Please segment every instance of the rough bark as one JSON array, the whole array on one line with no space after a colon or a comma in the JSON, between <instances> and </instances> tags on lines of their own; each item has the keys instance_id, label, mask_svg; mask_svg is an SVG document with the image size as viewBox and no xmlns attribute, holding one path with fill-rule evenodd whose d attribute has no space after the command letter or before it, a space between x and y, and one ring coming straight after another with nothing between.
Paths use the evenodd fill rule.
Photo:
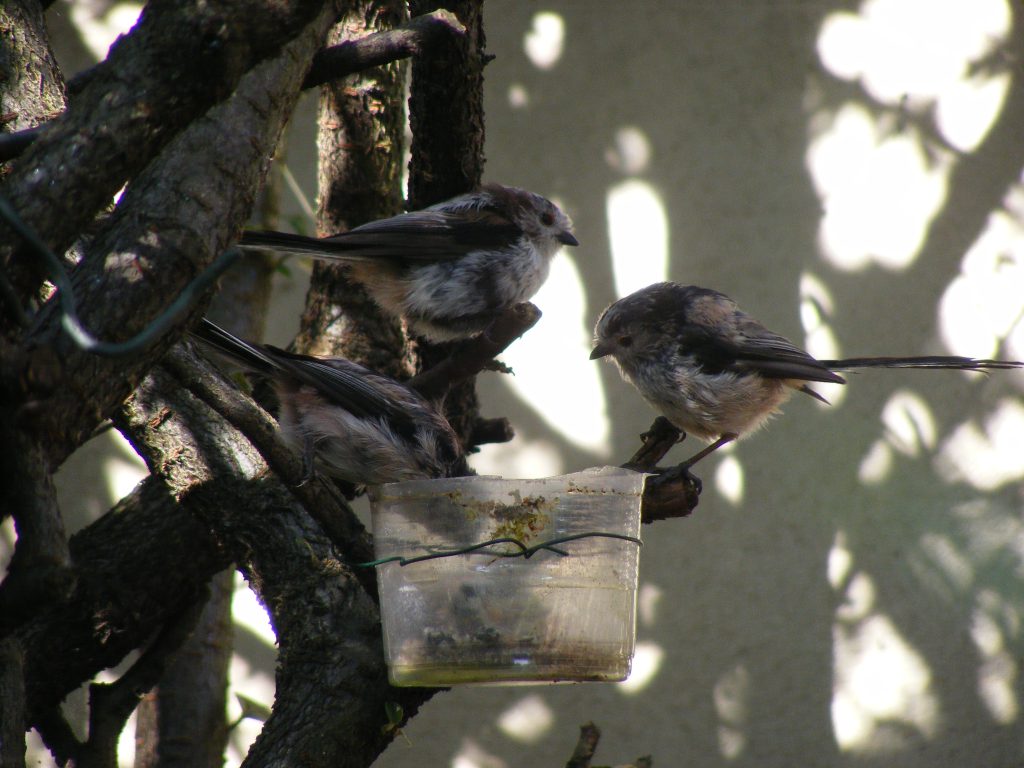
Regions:
<instances>
[{"instance_id":1,"label":"rough bark","mask_svg":"<svg viewBox=\"0 0 1024 768\"><path fill-rule=\"evenodd\" d=\"M398 62L328 84L321 91L318 139L318 168L319 198L317 227L321 234L332 234L368 221L396 214L402 208L401 171L405 117L404 97L405 65ZM399 323L383 314L344 268L317 263L314 268L299 347L314 353L342 355L389 374L407 378L410 371L405 340ZM392 28L404 20L404 4L395 0L373 0L356 4L331 34L330 42L363 37L375 30Z\"/></svg>"},{"instance_id":2,"label":"rough bark","mask_svg":"<svg viewBox=\"0 0 1024 768\"><path fill-rule=\"evenodd\" d=\"M298 34L323 6L322 0L298 0L269 4L255 0L184 1L148 3L137 25L113 45L107 59L91 71L88 81L65 113L49 123L43 133L13 165L2 190L24 221L43 235L57 253L63 252L125 182L133 178L161 149L208 108L229 96L245 72L259 61L278 52L282 44ZM0 225L0 261L11 268L11 279L24 299L39 286L38 262L21 249L16 251L10 229Z\"/></svg>"},{"instance_id":3,"label":"rough bark","mask_svg":"<svg viewBox=\"0 0 1024 768\"><path fill-rule=\"evenodd\" d=\"M70 539L71 559L79 576L74 592L65 600L42 611L18 627L13 636L25 651L26 711L29 724L45 719L68 693L104 669L115 666L133 649L143 646L169 616L195 600L210 577L230 561L208 532L176 499L164 481L150 477L102 518ZM226 490L220 500L225 504L235 503L234 497Z\"/></svg>"},{"instance_id":4,"label":"rough bark","mask_svg":"<svg viewBox=\"0 0 1024 768\"><path fill-rule=\"evenodd\" d=\"M486 60L481 0L463 0L442 3L435 0L412 0L409 11L414 15L429 13L443 5L456 16L466 29L466 35L444 41L436 47L431 56L413 61L409 104L412 139L408 196L410 208L419 209L473 189L481 183L484 163L483 70ZM468 450L475 446L474 439L481 437L479 404L473 379L453 387L445 401L445 413ZM427 370L442 361L451 351L448 345L418 344L418 371Z\"/></svg>"},{"instance_id":5,"label":"rough bark","mask_svg":"<svg viewBox=\"0 0 1024 768\"><path fill-rule=\"evenodd\" d=\"M273 712L247 758L245 765L326 765L359 766L368 765L391 738L384 733L384 702L391 697L382 656L379 618L374 601L314 521L298 505L293 494L271 475L255 450L239 451L247 443L203 404L177 386L181 383L157 370L133 398L126 421L133 438L151 458L154 470L177 478L190 489L182 495L219 540L229 544L242 571L270 613L280 644L276 699ZM236 495L237 501L226 505L221 495L225 490ZM175 414L161 423L162 414Z\"/></svg>"},{"instance_id":6,"label":"rough bark","mask_svg":"<svg viewBox=\"0 0 1024 768\"><path fill-rule=\"evenodd\" d=\"M248 215L257 189L315 50L320 46L334 12L329 9L284 54L247 75L234 96L186 129L133 181L113 214L87 248L85 260L73 275L73 285L85 324L100 338L123 339L143 329L198 272L204 269L230 244ZM45 438L51 464L56 466L123 400L174 339L172 333L130 358L100 357L77 348L60 327L60 312L51 300L25 342L25 347L49 349L48 360L59 361L47 387L28 391L25 398L39 403L27 427ZM21 377L33 378L31 369Z\"/></svg>"},{"instance_id":7,"label":"rough bark","mask_svg":"<svg viewBox=\"0 0 1024 768\"><path fill-rule=\"evenodd\" d=\"M50 48L42 11L38 3L31 0L10 0L0 7L0 83L0 132L13 132L31 128L47 121L65 109L65 96L63 79Z\"/></svg>"},{"instance_id":8,"label":"rough bark","mask_svg":"<svg viewBox=\"0 0 1024 768\"><path fill-rule=\"evenodd\" d=\"M221 768L228 737L226 713L228 672L232 651L233 627L231 616L234 571L229 569L215 575L209 582L209 596L191 635L174 655L158 685L141 700L137 711L135 740L137 768ZM215 323L244 338L261 339L270 296L272 266L269 258L253 255L232 268L229 280L224 281L207 314ZM262 210L275 211L275 190L268 184L261 197ZM273 226L264 216L264 226Z\"/></svg>"},{"instance_id":9,"label":"rough bark","mask_svg":"<svg viewBox=\"0 0 1024 768\"><path fill-rule=\"evenodd\" d=\"M226 714L227 675L232 649L231 601L233 594L233 570L225 570L213 576L209 584L209 597L190 636L173 656L158 684L139 703L136 721L136 768L219 768L223 765L228 733Z\"/></svg>"}]
</instances>

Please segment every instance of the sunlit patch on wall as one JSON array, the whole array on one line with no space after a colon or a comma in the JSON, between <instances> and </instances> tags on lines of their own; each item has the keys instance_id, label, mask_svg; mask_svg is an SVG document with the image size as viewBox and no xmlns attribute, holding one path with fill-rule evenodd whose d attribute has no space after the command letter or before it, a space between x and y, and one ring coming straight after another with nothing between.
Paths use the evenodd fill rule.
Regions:
<instances>
[{"instance_id":1,"label":"sunlit patch on wall","mask_svg":"<svg viewBox=\"0 0 1024 768\"><path fill-rule=\"evenodd\" d=\"M827 563L827 575L829 582L833 589L837 590L841 589L850 576L853 565L853 555L849 548L845 531L838 531L829 552Z\"/></svg>"},{"instance_id":2,"label":"sunlit patch on wall","mask_svg":"<svg viewBox=\"0 0 1024 768\"><path fill-rule=\"evenodd\" d=\"M567 440L586 449L608 454L610 433L605 400L597 366L586 364L591 347L591 319L585 316L585 303L580 273L571 259L561 255L554 259L549 279L532 300L544 313L537 326L510 347L502 356L503 361L512 367L516 374L505 379L525 402L530 404L547 423Z\"/></svg>"},{"instance_id":3,"label":"sunlit patch on wall","mask_svg":"<svg viewBox=\"0 0 1024 768\"><path fill-rule=\"evenodd\" d=\"M972 639L982 660L978 670L978 691L979 697L993 718L1001 724L1010 725L1017 720L1020 710L1020 704L1017 693L1017 682L1019 667L1013 647L1008 645L1006 637L1020 633L1020 615L1015 606L1009 605L999 594L986 590L978 594L978 603L972 614L970 631Z\"/></svg>"},{"instance_id":4,"label":"sunlit patch on wall","mask_svg":"<svg viewBox=\"0 0 1024 768\"><path fill-rule=\"evenodd\" d=\"M265 608L258 600L254 592L250 590L241 575L236 573L232 603L232 621L244 627L270 647L276 646L276 637Z\"/></svg>"},{"instance_id":5,"label":"sunlit patch on wall","mask_svg":"<svg viewBox=\"0 0 1024 768\"><path fill-rule=\"evenodd\" d=\"M938 438L935 420L927 401L915 392L903 389L893 393L883 408L880 419L884 432L870 447L861 462L858 472L859 479L866 484L879 484L888 478L893 467L896 454L914 458L930 452L935 448Z\"/></svg>"},{"instance_id":6,"label":"sunlit patch on wall","mask_svg":"<svg viewBox=\"0 0 1024 768\"><path fill-rule=\"evenodd\" d=\"M836 78L859 83L872 110L849 100L833 112L820 109L819 89L809 88L808 104L819 111L809 117L813 135L807 162L825 209L820 232L821 253L833 264L847 270L862 269L874 263L889 269L903 269L915 259L928 226L944 201L949 171L956 159L955 152L970 152L982 142L1003 108L1010 81L1008 73L990 64L978 66L1004 43L1012 27L1012 15L1007 0L979 0L969 3L922 0L865 0L857 12L830 13L821 26L816 47L823 68ZM941 134L940 142L928 136L934 125Z\"/></svg>"},{"instance_id":7,"label":"sunlit patch on wall","mask_svg":"<svg viewBox=\"0 0 1024 768\"><path fill-rule=\"evenodd\" d=\"M129 494L148 474L148 470L145 464L123 436L117 430L109 430L107 434L109 439L118 449L118 455L107 458L104 464L103 471L110 497L114 499L120 499Z\"/></svg>"},{"instance_id":8,"label":"sunlit patch on wall","mask_svg":"<svg viewBox=\"0 0 1024 768\"><path fill-rule=\"evenodd\" d=\"M647 641L636 644L630 675L626 680L618 684L617 690L628 695L632 695L641 692L652 682L661 668L664 660L665 652L659 644Z\"/></svg>"},{"instance_id":9,"label":"sunlit patch on wall","mask_svg":"<svg viewBox=\"0 0 1024 768\"><path fill-rule=\"evenodd\" d=\"M76 29L81 31L83 42L95 59L102 60L106 58L109 48L118 36L129 31L137 21L143 7L141 3L127 2L120 2L112 5L102 14L97 14L96 9L102 7L102 4L85 3L70 3L69 8L72 21Z\"/></svg>"},{"instance_id":10,"label":"sunlit patch on wall","mask_svg":"<svg viewBox=\"0 0 1024 768\"><path fill-rule=\"evenodd\" d=\"M476 742L470 739L464 739L451 763L451 768L509 768L509 764L501 758L487 752Z\"/></svg>"},{"instance_id":11,"label":"sunlit patch on wall","mask_svg":"<svg viewBox=\"0 0 1024 768\"><path fill-rule=\"evenodd\" d=\"M944 202L951 155L938 149L926 154L919 138L912 129L896 134L888 134L865 107L849 103L840 108L827 130L812 139L808 150L807 163L824 209L819 231L819 246L825 258L837 268L853 271L875 264L891 270L904 269L912 263L924 241L928 226Z\"/></svg>"},{"instance_id":12,"label":"sunlit patch on wall","mask_svg":"<svg viewBox=\"0 0 1024 768\"><path fill-rule=\"evenodd\" d=\"M980 425L972 419L961 424L941 443L936 460L936 472L950 482L964 482L982 491L992 491L1006 484L1024 479L1024 406L1019 399L1003 398Z\"/></svg>"},{"instance_id":13,"label":"sunlit patch on wall","mask_svg":"<svg viewBox=\"0 0 1024 768\"><path fill-rule=\"evenodd\" d=\"M953 595L965 593L975 581L975 568L967 553L946 535L930 532L923 535L920 541L921 555L932 565L932 570L940 574L949 594Z\"/></svg>"},{"instance_id":14,"label":"sunlit patch on wall","mask_svg":"<svg viewBox=\"0 0 1024 768\"><path fill-rule=\"evenodd\" d=\"M554 713L541 696L537 695L530 695L519 700L499 715L497 722L499 728L505 735L514 740L524 743L534 743L541 739L551 728L555 719Z\"/></svg>"},{"instance_id":15,"label":"sunlit patch on wall","mask_svg":"<svg viewBox=\"0 0 1024 768\"><path fill-rule=\"evenodd\" d=\"M852 624L837 622L834 629L834 671L835 687L832 703L832 720L837 741L842 749L854 749L869 744L881 726L888 724L899 724L903 729L927 737L933 736L937 726L938 703L931 688L932 674L920 654L904 640L891 620L882 615L874 614Z\"/></svg>"},{"instance_id":16,"label":"sunlit patch on wall","mask_svg":"<svg viewBox=\"0 0 1024 768\"><path fill-rule=\"evenodd\" d=\"M616 293L621 297L653 283L665 280L668 273L668 219L661 196L651 185L638 179L630 179L612 186L606 196L606 211Z\"/></svg>"},{"instance_id":17,"label":"sunlit patch on wall","mask_svg":"<svg viewBox=\"0 0 1024 768\"><path fill-rule=\"evenodd\" d=\"M1004 198L1002 209L990 213L982 232L962 259L960 274L950 283L939 304L939 319L942 336L948 348L955 354L979 357L991 356L1000 351L1000 344L1005 341L1007 354L1017 360L1024 356L1024 223L1024 185L1017 183ZM1024 387L1024 376L1018 375Z\"/></svg>"},{"instance_id":18,"label":"sunlit patch on wall","mask_svg":"<svg viewBox=\"0 0 1024 768\"><path fill-rule=\"evenodd\" d=\"M639 588L637 602L637 613L639 622L641 626L650 626L654 624L657 618L657 610L665 591L660 587L649 582L643 582Z\"/></svg>"},{"instance_id":19,"label":"sunlit patch on wall","mask_svg":"<svg viewBox=\"0 0 1024 768\"><path fill-rule=\"evenodd\" d=\"M970 64L987 56L1005 39L1013 25L1007 0L972 0L968 2L937 2L933 0L865 0L857 13L843 11L830 14L823 22L818 40L818 53L824 67L839 79L858 80L873 100L895 105L907 94L920 98L941 99L952 85L962 81L970 70Z\"/></svg>"},{"instance_id":20,"label":"sunlit patch on wall","mask_svg":"<svg viewBox=\"0 0 1024 768\"><path fill-rule=\"evenodd\" d=\"M626 175L634 175L642 173L648 169L652 153L652 148L648 137L640 128L633 126L624 126L617 131L614 138L613 146L607 149L605 153L605 159L610 167Z\"/></svg>"},{"instance_id":21,"label":"sunlit patch on wall","mask_svg":"<svg viewBox=\"0 0 1024 768\"><path fill-rule=\"evenodd\" d=\"M749 673L744 665L740 664L723 673L714 686L713 698L719 721L717 732L720 752L728 759L735 759L741 754L746 744L746 729L751 682Z\"/></svg>"},{"instance_id":22,"label":"sunlit patch on wall","mask_svg":"<svg viewBox=\"0 0 1024 768\"><path fill-rule=\"evenodd\" d=\"M528 91L524 85L519 83L513 83L508 90L508 101L510 106L514 109L523 109L529 106L530 100Z\"/></svg>"},{"instance_id":23,"label":"sunlit patch on wall","mask_svg":"<svg viewBox=\"0 0 1024 768\"><path fill-rule=\"evenodd\" d=\"M228 702L228 717L232 722L239 721L236 727L232 729L226 764L229 768L240 764L262 729L263 723L257 719L245 718L240 720L242 708L237 699L236 693L268 707L274 702L275 682L271 671L252 666L242 654L233 653L230 664ZM269 647L274 647L276 643L275 636L266 612L239 573L234 576L234 590L231 609L233 622L247 630Z\"/></svg>"},{"instance_id":24,"label":"sunlit patch on wall","mask_svg":"<svg viewBox=\"0 0 1024 768\"><path fill-rule=\"evenodd\" d=\"M1011 81L1009 74L1005 74L969 77L952 84L936 105L936 125L947 141L962 152L970 152L977 148L988 133L1003 107Z\"/></svg>"},{"instance_id":25,"label":"sunlit patch on wall","mask_svg":"<svg viewBox=\"0 0 1024 768\"><path fill-rule=\"evenodd\" d=\"M241 655L233 654L229 673L230 683L227 706L227 716L233 722L238 721L237 725L232 729L227 754L226 764L229 768L240 764L248 753L251 746L262 730L263 724L259 719L247 718L239 719L242 713L242 708L236 694L269 707L274 701L275 687L274 678L262 670L254 669Z\"/></svg>"},{"instance_id":26,"label":"sunlit patch on wall","mask_svg":"<svg viewBox=\"0 0 1024 768\"><path fill-rule=\"evenodd\" d=\"M829 582L842 599L836 611L833 629L834 651L833 663L835 683L831 708L833 725L838 743L842 749L861 748L871 744L880 727L895 724L926 737L934 734L938 724L938 704L931 687L932 673L921 656L901 635L893 622L877 611L877 591L873 579L866 573L859 571L845 533L838 532L830 550L827 569Z\"/></svg>"},{"instance_id":27,"label":"sunlit patch on wall","mask_svg":"<svg viewBox=\"0 0 1024 768\"><path fill-rule=\"evenodd\" d=\"M737 506L742 502L744 491L744 474L742 465L735 455L727 455L719 463L715 471L715 487L719 494L733 505Z\"/></svg>"},{"instance_id":28,"label":"sunlit patch on wall","mask_svg":"<svg viewBox=\"0 0 1024 768\"><path fill-rule=\"evenodd\" d=\"M483 445L479 454L472 455L470 462L474 469L481 475L495 475L507 477L534 478L556 475L568 470L556 445L547 440L540 439L530 440L517 436L513 442Z\"/></svg>"},{"instance_id":29,"label":"sunlit patch on wall","mask_svg":"<svg viewBox=\"0 0 1024 768\"><path fill-rule=\"evenodd\" d=\"M565 25L563 17L557 13L544 11L535 14L532 20L531 30L527 32L524 38L524 51L532 63L539 69L546 70L553 68L562 56L565 39Z\"/></svg>"},{"instance_id":30,"label":"sunlit patch on wall","mask_svg":"<svg viewBox=\"0 0 1024 768\"><path fill-rule=\"evenodd\" d=\"M799 285L800 297L800 316L805 335L804 347L808 353L819 359L836 359L840 357L839 346L832 329L830 318L834 312L834 302L831 292L825 283L812 273L804 272L801 276ZM829 401L830 407L819 402L817 406L825 408L838 406L846 398L846 388L842 385L815 383L813 387Z\"/></svg>"}]
</instances>

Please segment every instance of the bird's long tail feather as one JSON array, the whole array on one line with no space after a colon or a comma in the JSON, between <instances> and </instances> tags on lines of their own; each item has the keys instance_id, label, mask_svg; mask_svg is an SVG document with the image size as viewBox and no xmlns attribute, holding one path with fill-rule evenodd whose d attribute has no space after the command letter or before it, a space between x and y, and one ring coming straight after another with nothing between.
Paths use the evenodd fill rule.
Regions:
<instances>
[{"instance_id":1,"label":"bird's long tail feather","mask_svg":"<svg viewBox=\"0 0 1024 768\"><path fill-rule=\"evenodd\" d=\"M280 368L280 364L259 347L244 341L236 337L204 317L197 326L191 332L192 336L205 343L249 369L257 373L268 374Z\"/></svg>"},{"instance_id":2,"label":"bird's long tail feather","mask_svg":"<svg viewBox=\"0 0 1024 768\"><path fill-rule=\"evenodd\" d=\"M869 357L819 361L832 370L847 370L865 368L889 368L975 370L1012 369L1024 367L1024 362L973 358L954 356L913 356L911 357Z\"/></svg>"},{"instance_id":3,"label":"bird's long tail feather","mask_svg":"<svg viewBox=\"0 0 1024 768\"><path fill-rule=\"evenodd\" d=\"M246 230L241 237L237 245L246 250L266 249L293 255L304 255L322 259L328 259L355 262L371 260L373 256L367 253L366 245L353 239L339 238L318 238L290 233L270 231Z\"/></svg>"}]
</instances>

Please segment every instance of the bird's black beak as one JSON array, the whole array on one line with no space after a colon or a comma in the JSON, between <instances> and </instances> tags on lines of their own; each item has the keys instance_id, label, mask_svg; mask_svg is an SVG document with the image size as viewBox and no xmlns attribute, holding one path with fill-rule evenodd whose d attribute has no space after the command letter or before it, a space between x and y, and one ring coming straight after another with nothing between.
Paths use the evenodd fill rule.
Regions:
<instances>
[{"instance_id":1,"label":"bird's black beak","mask_svg":"<svg viewBox=\"0 0 1024 768\"><path fill-rule=\"evenodd\" d=\"M595 360L611 354L612 349L610 344L603 342L598 342L593 349L589 357L590 360Z\"/></svg>"},{"instance_id":2,"label":"bird's black beak","mask_svg":"<svg viewBox=\"0 0 1024 768\"><path fill-rule=\"evenodd\" d=\"M576 237L569 231L563 231L557 236L557 240L564 245L571 246L578 246L579 243Z\"/></svg>"}]
</instances>

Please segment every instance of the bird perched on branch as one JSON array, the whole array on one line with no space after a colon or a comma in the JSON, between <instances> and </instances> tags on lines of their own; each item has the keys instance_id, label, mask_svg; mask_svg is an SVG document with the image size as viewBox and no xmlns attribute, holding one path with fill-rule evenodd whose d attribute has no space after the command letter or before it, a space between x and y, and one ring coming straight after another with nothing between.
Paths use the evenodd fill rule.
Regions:
<instances>
[{"instance_id":1,"label":"bird perched on branch","mask_svg":"<svg viewBox=\"0 0 1024 768\"><path fill-rule=\"evenodd\" d=\"M430 403L407 385L343 358L320 358L287 352L272 346L247 343L204 318L192 335L253 372L271 379L280 402L278 418L284 437L303 454L306 479L312 476L314 455L329 476L358 485L375 485L406 480L468 474L462 447L450 424Z\"/></svg>"},{"instance_id":2,"label":"bird perched on branch","mask_svg":"<svg viewBox=\"0 0 1024 768\"><path fill-rule=\"evenodd\" d=\"M464 338L482 332L500 313L532 297L547 278L551 259L562 245L578 246L570 218L549 200L523 189L490 184L425 209L368 223L330 237L316 238L279 232L245 231L238 245L245 249L268 249L278 252L341 262L350 265L353 277L364 286L376 303L388 313L406 320L411 331L434 341Z\"/></svg>"},{"instance_id":3,"label":"bird perched on branch","mask_svg":"<svg viewBox=\"0 0 1024 768\"><path fill-rule=\"evenodd\" d=\"M679 429L711 444L683 464L690 466L721 446L758 429L797 390L827 403L807 382L846 383L835 371L864 368L907 368L973 370L1022 368L1024 363L1015 361L983 360L951 356L876 357L818 360L742 311L726 295L710 289L666 282L651 285L611 304L601 315L595 327L595 344L590 359L611 356L624 379L634 385L646 401Z\"/></svg>"}]
</instances>

